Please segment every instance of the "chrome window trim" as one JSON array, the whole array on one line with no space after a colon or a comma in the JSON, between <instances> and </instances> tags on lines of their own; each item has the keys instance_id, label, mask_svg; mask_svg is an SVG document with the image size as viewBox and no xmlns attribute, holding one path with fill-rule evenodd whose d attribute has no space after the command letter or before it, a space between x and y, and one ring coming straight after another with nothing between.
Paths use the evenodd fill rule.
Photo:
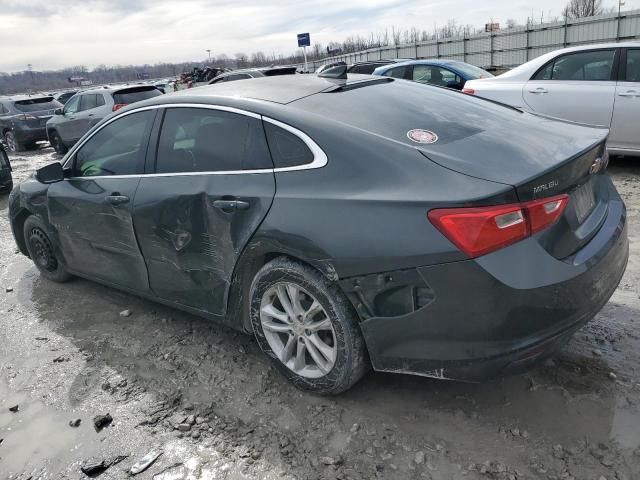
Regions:
<instances>
[{"instance_id":1,"label":"chrome window trim","mask_svg":"<svg viewBox=\"0 0 640 480\"><path fill-rule=\"evenodd\" d=\"M322 168L329 162L325 153L308 135L294 127L282 122L256 113L241 109L219 105L181 103L177 104L162 104L140 107L123 113L114 117L102 125L85 139L72 147L63 165L64 169L79 149L104 128L113 122L125 116L135 113L163 108L199 108L223 111L235 113L265 121L284 129L295 135L302 140L313 153L314 159L311 163L296 166L265 169L222 171L184 172L119 175L90 176L86 177L70 177L69 180L88 180L106 178L121 178L152 177L208 175L231 175L248 174L277 173Z\"/></svg>"}]
</instances>

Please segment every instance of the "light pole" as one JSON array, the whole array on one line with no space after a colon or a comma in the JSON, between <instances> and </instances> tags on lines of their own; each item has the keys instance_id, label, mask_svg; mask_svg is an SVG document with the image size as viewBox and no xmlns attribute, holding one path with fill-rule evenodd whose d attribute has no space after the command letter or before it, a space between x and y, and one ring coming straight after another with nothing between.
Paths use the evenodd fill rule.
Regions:
<instances>
[{"instance_id":1,"label":"light pole","mask_svg":"<svg viewBox=\"0 0 640 480\"><path fill-rule=\"evenodd\" d=\"M211 49L207 49L205 50L208 54L208 62L211 63Z\"/></svg>"},{"instance_id":2,"label":"light pole","mask_svg":"<svg viewBox=\"0 0 640 480\"><path fill-rule=\"evenodd\" d=\"M620 37L620 33L621 13L621 7L625 4L625 0L618 0L618 7L617 26L617 30L616 41L619 41Z\"/></svg>"}]
</instances>

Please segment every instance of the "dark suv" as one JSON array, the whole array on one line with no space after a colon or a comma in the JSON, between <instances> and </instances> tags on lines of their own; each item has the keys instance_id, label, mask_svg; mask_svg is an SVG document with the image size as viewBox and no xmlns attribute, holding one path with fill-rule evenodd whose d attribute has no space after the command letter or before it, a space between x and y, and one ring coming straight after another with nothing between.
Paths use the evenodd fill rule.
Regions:
<instances>
[{"instance_id":1,"label":"dark suv","mask_svg":"<svg viewBox=\"0 0 640 480\"><path fill-rule=\"evenodd\" d=\"M55 110L63 106L51 96L37 95L20 95L0 98L0 132L6 143L9 151L16 152L34 147L37 141L47 140L46 123L53 115Z\"/></svg>"},{"instance_id":2,"label":"dark suv","mask_svg":"<svg viewBox=\"0 0 640 480\"><path fill-rule=\"evenodd\" d=\"M106 86L83 91L70 98L62 109L55 111L55 115L46 123L46 133L51 144L57 153L62 154L66 153L68 148L75 144L88 130L109 114L129 104L157 96L163 93L153 85L120 85L118 86Z\"/></svg>"}]
</instances>

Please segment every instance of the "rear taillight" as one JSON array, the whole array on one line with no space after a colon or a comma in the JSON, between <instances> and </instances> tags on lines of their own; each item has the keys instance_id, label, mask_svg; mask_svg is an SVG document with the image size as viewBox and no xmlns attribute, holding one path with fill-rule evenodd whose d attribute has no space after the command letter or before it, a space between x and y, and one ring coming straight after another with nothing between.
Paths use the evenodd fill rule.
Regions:
<instances>
[{"instance_id":1,"label":"rear taillight","mask_svg":"<svg viewBox=\"0 0 640 480\"><path fill-rule=\"evenodd\" d=\"M121 103L119 104L114 104L112 108L113 113L114 112L128 105L125 103Z\"/></svg>"},{"instance_id":2,"label":"rear taillight","mask_svg":"<svg viewBox=\"0 0 640 480\"><path fill-rule=\"evenodd\" d=\"M37 120L38 118L32 115L26 114L18 114L14 116L14 119L21 121L33 120Z\"/></svg>"},{"instance_id":3,"label":"rear taillight","mask_svg":"<svg viewBox=\"0 0 640 480\"><path fill-rule=\"evenodd\" d=\"M463 87L462 92L468 94L473 95L475 94L475 90L471 88L464 88Z\"/></svg>"},{"instance_id":4,"label":"rear taillight","mask_svg":"<svg viewBox=\"0 0 640 480\"><path fill-rule=\"evenodd\" d=\"M564 210L568 199L566 194L529 202L495 206L442 209L436 209L428 212L428 218L435 227L470 258L474 258L494 251L521 240L553 224L560 216Z\"/></svg>"}]
</instances>

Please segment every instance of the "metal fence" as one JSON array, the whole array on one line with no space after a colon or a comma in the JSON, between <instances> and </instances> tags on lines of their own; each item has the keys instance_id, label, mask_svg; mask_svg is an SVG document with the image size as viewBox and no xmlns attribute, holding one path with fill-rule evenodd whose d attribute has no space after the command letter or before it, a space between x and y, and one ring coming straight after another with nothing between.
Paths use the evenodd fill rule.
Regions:
<instances>
[{"instance_id":1,"label":"metal fence","mask_svg":"<svg viewBox=\"0 0 640 480\"><path fill-rule=\"evenodd\" d=\"M468 36L381 47L348 54L343 54L309 62L309 67L315 69L325 63L342 60L349 64L361 61L395 58L443 58L459 60L484 68L499 69L510 69L548 52L564 47L595 43L640 40L640 9L626 12L590 17L550 23L517 27L505 30Z\"/></svg>"}]
</instances>

